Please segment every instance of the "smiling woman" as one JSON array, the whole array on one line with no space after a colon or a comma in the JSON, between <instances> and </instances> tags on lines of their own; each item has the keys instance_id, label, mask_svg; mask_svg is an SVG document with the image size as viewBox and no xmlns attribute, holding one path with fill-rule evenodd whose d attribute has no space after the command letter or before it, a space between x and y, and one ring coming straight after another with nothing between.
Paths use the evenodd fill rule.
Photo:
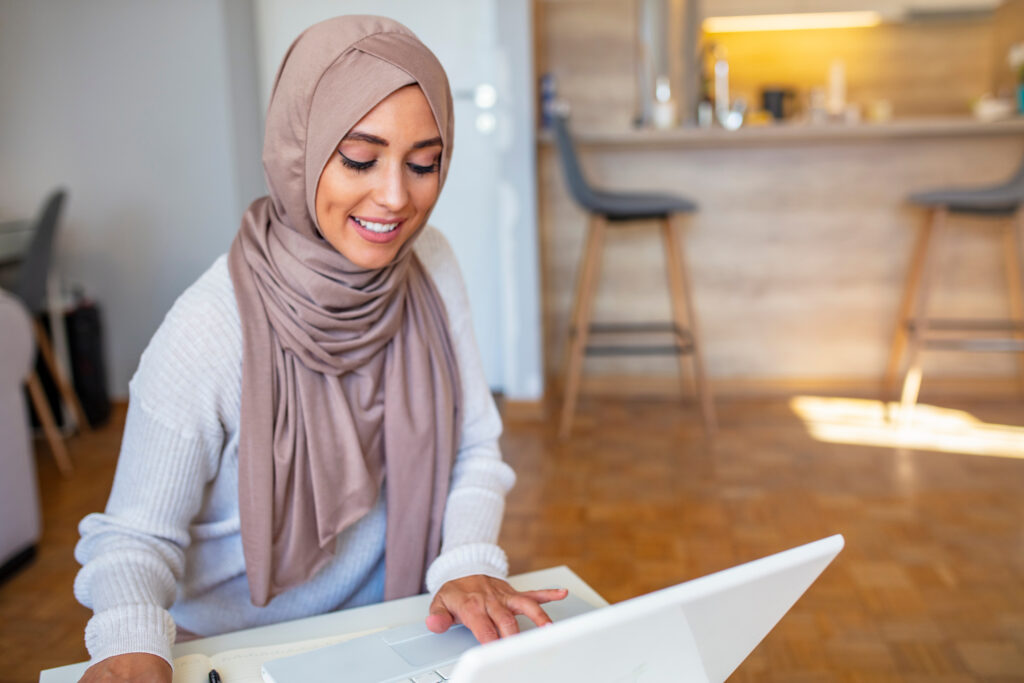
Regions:
<instances>
[{"instance_id":1,"label":"smiling woman","mask_svg":"<svg viewBox=\"0 0 1024 683\"><path fill-rule=\"evenodd\" d=\"M452 152L452 100L446 76L435 56L406 28L388 19L343 16L311 27L294 42L281 66L268 109L263 159L269 194L251 203L231 249L179 298L145 351L134 379L115 482L105 511L84 518L75 557L84 565L75 582L76 598L95 611L85 631L92 663L83 680L170 680L170 648L179 634L206 636L429 591L434 595L426 625L439 632L459 620L484 642L518 631L516 614L542 624L550 622L539 603L564 597L564 590L517 592L504 581L508 560L496 544L507 491L515 479L498 450L501 422L482 372L464 284L449 245L427 222L444 182Z\"/></svg>"},{"instance_id":2,"label":"smiling woman","mask_svg":"<svg viewBox=\"0 0 1024 683\"><path fill-rule=\"evenodd\" d=\"M409 85L398 90L384 99L345 136L321 173L316 195L316 214L324 239L356 265L365 268L381 268L393 260L401 247L426 220L439 195L439 176L442 140L427 100L419 86Z\"/></svg>"}]
</instances>

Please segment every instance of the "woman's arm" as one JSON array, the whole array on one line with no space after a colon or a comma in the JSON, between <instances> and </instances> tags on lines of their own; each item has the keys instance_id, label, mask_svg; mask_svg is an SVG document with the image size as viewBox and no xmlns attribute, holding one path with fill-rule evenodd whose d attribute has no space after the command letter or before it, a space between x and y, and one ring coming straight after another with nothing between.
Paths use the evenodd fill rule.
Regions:
<instances>
[{"instance_id":1,"label":"woman's arm","mask_svg":"<svg viewBox=\"0 0 1024 683\"><path fill-rule=\"evenodd\" d=\"M176 628L169 611L185 572L185 552L190 543L190 525L202 507L208 484L217 474L224 440L225 395L238 391L235 345L240 334L231 317L231 309L203 277L183 294L172 308L145 351L130 386L130 402L116 473L105 512L87 515L79 525L81 537L74 554L83 567L75 580L75 598L95 612L86 627L86 644L93 662L128 653L149 653L169 661Z\"/></svg>"},{"instance_id":2,"label":"woman's arm","mask_svg":"<svg viewBox=\"0 0 1024 683\"><path fill-rule=\"evenodd\" d=\"M170 660L170 650L175 638L175 624L168 610L175 600L178 582L183 578L185 551L189 544L189 523L198 512L209 473L207 464L210 452L217 447L197 434L186 433L163 423L142 404L133 400L130 406L112 491L105 512L87 515L78 526L81 536L74 553L82 568L75 579L75 598L95 612L85 628L86 645L93 662L128 652L145 652Z\"/></svg>"}]
</instances>

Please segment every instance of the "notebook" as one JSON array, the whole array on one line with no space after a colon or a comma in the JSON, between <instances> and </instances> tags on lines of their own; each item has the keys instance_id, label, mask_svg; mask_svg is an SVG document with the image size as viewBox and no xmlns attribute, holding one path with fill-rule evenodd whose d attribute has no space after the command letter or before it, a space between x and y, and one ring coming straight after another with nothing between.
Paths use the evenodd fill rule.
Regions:
<instances>
[{"instance_id":1,"label":"notebook","mask_svg":"<svg viewBox=\"0 0 1024 683\"><path fill-rule=\"evenodd\" d=\"M216 670L224 683L264 683L261 674L261 666L265 661L310 651L384 630L382 627L365 631L270 645L232 649L209 655L197 653L180 656L174 659L172 683L208 683L211 669Z\"/></svg>"},{"instance_id":2,"label":"notebook","mask_svg":"<svg viewBox=\"0 0 1024 683\"><path fill-rule=\"evenodd\" d=\"M598 683L684 681L719 683L727 678L791 607L844 546L843 536L836 535L607 607L591 609L580 600L545 604L555 624L480 646L466 628L457 625L444 634L431 634L421 622L390 629L305 653L266 662L261 670L265 683L436 683L449 680L455 683L563 683L567 681L592 681Z\"/></svg>"}]
</instances>

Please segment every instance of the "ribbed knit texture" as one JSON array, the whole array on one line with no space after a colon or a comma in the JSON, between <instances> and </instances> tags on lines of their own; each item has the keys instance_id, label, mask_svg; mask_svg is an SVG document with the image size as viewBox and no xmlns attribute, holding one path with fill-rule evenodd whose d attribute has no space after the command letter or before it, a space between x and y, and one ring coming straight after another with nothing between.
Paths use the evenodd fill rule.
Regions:
<instances>
[{"instance_id":1,"label":"ribbed knit texture","mask_svg":"<svg viewBox=\"0 0 1024 683\"><path fill-rule=\"evenodd\" d=\"M178 299L146 349L130 385L130 403L114 484L105 512L90 514L82 520L75 557L83 566L75 581L75 598L95 611L86 628L86 643L92 662L126 652L148 652L170 660L176 624L196 634L209 635L381 601L383 595L386 488L373 510L338 537L335 560L306 583L280 595L261 609L250 604L238 517L237 460L242 345L240 320L224 256ZM414 247L445 302L460 371L464 408L462 431L446 509L442 553L428 570L427 587L432 594L446 581L475 573L505 577L508 561L496 542L504 509L504 497L516 477L501 460L497 442L502 426L487 384L476 345L465 286L450 246L439 231L427 226Z\"/></svg>"}]
</instances>

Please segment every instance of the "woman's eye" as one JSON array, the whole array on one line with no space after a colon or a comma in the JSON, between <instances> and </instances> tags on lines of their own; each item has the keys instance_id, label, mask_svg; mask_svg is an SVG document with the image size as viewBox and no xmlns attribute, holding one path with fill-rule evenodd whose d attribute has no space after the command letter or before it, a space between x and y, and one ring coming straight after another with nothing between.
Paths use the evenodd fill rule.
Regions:
<instances>
[{"instance_id":1,"label":"woman's eye","mask_svg":"<svg viewBox=\"0 0 1024 683\"><path fill-rule=\"evenodd\" d=\"M376 160L371 160L363 162L353 160L347 157L339 150L338 152L342 160L342 163L348 168L358 171L364 171L373 166L376 162Z\"/></svg>"},{"instance_id":2,"label":"woman's eye","mask_svg":"<svg viewBox=\"0 0 1024 683\"><path fill-rule=\"evenodd\" d=\"M439 163L435 161L432 165L425 166L409 163L408 165L411 170L418 175L426 175L437 172L439 168Z\"/></svg>"}]
</instances>

